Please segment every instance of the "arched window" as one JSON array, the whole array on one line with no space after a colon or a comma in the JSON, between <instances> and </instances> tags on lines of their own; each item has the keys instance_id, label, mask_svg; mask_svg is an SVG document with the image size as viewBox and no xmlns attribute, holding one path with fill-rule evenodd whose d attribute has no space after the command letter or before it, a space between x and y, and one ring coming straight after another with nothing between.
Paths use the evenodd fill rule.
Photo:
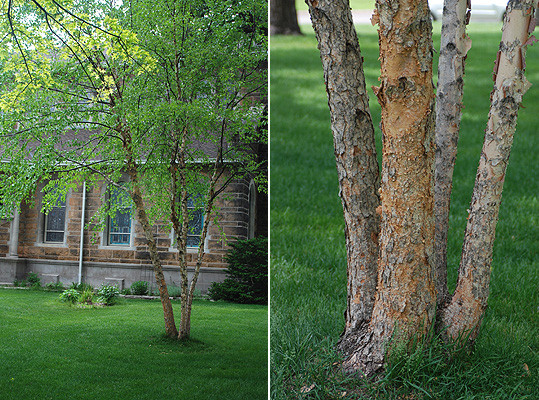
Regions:
<instances>
[{"instance_id":1,"label":"arched window","mask_svg":"<svg viewBox=\"0 0 539 400\"><path fill-rule=\"evenodd\" d=\"M65 231L66 209L66 202L59 199L57 207L51 208L47 215L46 213L44 216L43 242L48 243L60 243L64 242Z\"/></svg>"},{"instance_id":2,"label":"arched window","mask_svg":"<svg viewBox=\"0 0 539 400\"><path fill-rule=\"evenodd\" d=\"M189 195L187 202L189 221L187 239L187 248L198 248L200 243L204 220L204 209L202 204L202 197L199 195ZM171 244L172 242L171 250L177 248L177 241L176 232L172 228L171 235Z\"/></svg>"},{"instance_id":3,"label":"arched window","mask_svg":"<svg viewBox=\"0 0 539 400\"><path fill-rule=\"evenodd\" d=\"M189 217L189 225L187 239L187 247L199 247L201 234L202 232L204 216L203 214L203 210L201 206L196 207L196 202L200 201L200 196L196 195L197 196L189 196L187 202L188 211Z\"/></svg>"},{"instance_id":4,"label":"arched window","mask_svg":"<svg viewBox=\"0 0 539 400\"><path fill-rule=\"evenodd\" d=\"M126 194L116 187L111 187L109 190L109 203L111 208L116 209L113 215L108 217L107 226L107 245L116 245L129 246L131 243L131 227L132 213L131 206L126 196Z\"/></svg>"},{"instance_id":5,"label":"arched window","mask_svg":"<svg viewBox=\"0 0 539 400\"><path fill-rule=\"evenodd\" d=\"M56 200L50 199L48 201L54 201L55 207L50 208L47 212L41 214L41 222L38 229L38 243L49 243L53 244L64 243L65 239L66 221L66 205L67 195L63 199L61 194L50 188L46 189L46 185L40 189L41 193L41 201L43 204L44 196L49 195L56 196Z\"/></svg>"}]
</instances>

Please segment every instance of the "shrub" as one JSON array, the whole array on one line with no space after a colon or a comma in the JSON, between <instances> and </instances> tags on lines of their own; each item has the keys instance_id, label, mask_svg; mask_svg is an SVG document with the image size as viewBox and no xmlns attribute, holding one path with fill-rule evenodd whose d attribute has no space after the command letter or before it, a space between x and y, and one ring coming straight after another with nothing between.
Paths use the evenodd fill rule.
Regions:
<instances>
[{"instance_id":1,"label":"shrub","mask_svg":"<svg viewBox=\"0 0 539 400\"><path fill-rule=\"evenodd\" d=\"M14 280L13 284L15 288L16 287L27 287L27 281L25 280Z\"/></svg>"},{"instance_id":2,"label":"shrub","mask_svg":"<svg viewBox=\"0 0 539 400\"><path fill-rule=\"evenodd\" d=\"M28 285L34 288L42 287L41 286L41 282L39 277L37 273L29 272L31 273L28 273L26 280L28 283Z\"/></svg>"},{"instance_id":3,"label":"shrub","mask_svg":"<svg viewBox=\"0 0 539 400\"><path fill-rule=\"evenodd\" d=\"M167 287L168 291L170 297L180 297L181 295L181 288L182 287L178 286L171 285Z\"/></svg>"},{"instance_id":4,"label":"shrub","mask_svg":"<svg viewBox=\"0 0 539 400\"><path fill-rule=\"evenodd\" d=\"M63 283L61 282L55 283L51 282L47 284L46 283L45 287L47 290L56 291L63 291L64 289Z\"/></svg>"},{"instance_id":5,"label":"shrub","mask_svg":"<svg viewBox=\"0 0 539 400\"><path fill-rule=\"evenodd\" d=\"M73 289L76 290L81 293L88 289L92 291L93 293L94 289L92 285L85 283L78 283L72 282L70 286L69 285L69 289Z\"/></svg>"},{"instance_id":6,"label":"shrub","mask_svg":"<svg viewBox=\"0 0 539 400\"><path fill-rule=\"evenodd\" d=\"M116 298L120 293L120 292L118 288L114 286L103 285L97 292L98 297L98 301L107 305L112 305L116 302Z\"/></svg>"},{"instance_id":7,"label":"shrub","mask_svg":"<svg viewBox=\"0 0 539 400\"><path fill-rule=\"evenodd\" d=\"M122 290L121 293L123 295L131 295L131 290L128 288L126 288Z\"/></svg>"},{"instance_id":8,"label":"shrub","mask_svg":"<svg viewBox=\"0 0 539 400\"><path fill-rule=\"evenodd\" d=\"M229 265L227 271L227 279L221 283L212 283L208 293L210 297L215 300L223 300L240 303L244 303L267 304L268 274L268 268L267 259L268 255L266 238L255 238L248 240L240 240L232 244L225 258Z\"/></svg>"},{"instance_id":9,"label":"shrub","mask_svg":"<svg viewBox=\"0 0 539 400\"><path fill-rule=\"evenodd\" d=\"M131 286L131 293L134 295L147 295L148 293L148 282L144 281L135 281Z\"/></svg>"},{"instance_id":10,"label":"shrub","mask_svg":"<svg viewBox=\"0 0 539 400\"><path fill-rule=\"evenodd\" d=\"M87 288L81 292L79 296L79 302L82 304L90 304L90 306L93 302L94 292L89 288Z\"/></svg>"},{"instance_id":11,"label":"shrub","mask_svg":"<svg viewBox=\"0 0 539 400\"><path fill-rule=\"evenodd\" d=\"M79 292L78 292L74 289L68 289L66 290L60 294L59 298L61 301L68 302L73 304L77 302L79 298Z\"/></svg>"}]
</instances>

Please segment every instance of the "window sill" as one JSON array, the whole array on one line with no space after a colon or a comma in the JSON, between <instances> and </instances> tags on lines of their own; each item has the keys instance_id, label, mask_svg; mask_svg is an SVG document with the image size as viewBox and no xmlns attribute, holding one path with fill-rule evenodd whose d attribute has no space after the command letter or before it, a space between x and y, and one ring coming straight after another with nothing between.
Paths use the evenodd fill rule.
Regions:
<instances>
[{"instance_id":1,"label":"window sill","mask_svg":"<svg viewBox=\"0 0 539 400\"><path fill-rule=\"evenodd\" d=\"M133 246L127 245L99 245L98 248L100 250L122 250L133 251L137 249Z\"/></svg>"},{"instance_id":2,"label":"window sill","mask_svg":"<svg viewBox=\"0 0 539 400\"><path fill-rule=\"evenodd\" d=\"M57 248L68 248L69 246L64 242L37 242L33 244L37 247Z\"/></svg>"},{"instance_id":3,"label":"window sill","mask_svg":"<svg viewBox=\"0 0 539 400\"><path fill-rule=\"evenodd\" d=\"M186 253L190 254L194 254L198 253L198 247L189 247L186 249ZM179 250L175 247L169 247L168 251L171 252L177 253L178 251Z\"/></svg>"}]
</instances>

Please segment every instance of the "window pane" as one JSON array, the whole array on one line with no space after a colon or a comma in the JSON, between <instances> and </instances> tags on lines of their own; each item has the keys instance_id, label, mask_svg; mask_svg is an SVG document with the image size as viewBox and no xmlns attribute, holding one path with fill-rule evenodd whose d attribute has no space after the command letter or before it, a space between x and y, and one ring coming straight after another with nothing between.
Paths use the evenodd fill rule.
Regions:
<instances>
[{"instance_id":1,"label":"window pane","mask_svg":"<svg viewBox=\"0 0 539 400\"><path fill-rule=\"evenodd\" d=\"M51 209L47 217L47 223L46 230L59 231L64 231L65 225L65 207L56 207Z\"/></svg>"},{"instance_id":2,"label":"window pane","mask_svg":"<svg viewBox=\"0 0 539 400\"><path fill-rule=\"evenodd\" d=\"M115 218L111 220L109 225L110 231L110 244L130 244L131 218L130 210L124 210L120 211L116 211Z\"/></svg>"},{"instance_id":3,"label":"window pane","mask_svg":"<svg viewBox=\"0 0 539 400\"><path fill-rule=\"evenodd\" d=\"M124 244L129 245L130 243L130 235L128 234L114 234L114 233L110 235L110 244Z\"/></svg>"},{"instance_id":4,"label":"window pane","mask_svg":"<svg viewBox=\"0 0 539 400\"><path fill-rule=\"evenodd\" d=\"M202 227L203 215L202 210L195 210L197 211L190 210L189 227L188 234L193 235L200 235L202 232Z\"/></svg>"},{"instance_id":5,"label":"window pane","mask_svg":"<svg viewBox=\"0 0 539 400\"><path fill-rule=\"evenodd\" d=\"M114 218L111 222L110 226L111 230L111 233L130 233L131 217L129 210L125 210L121 211L117 211Z\"/></svg>"},{"instance_id":6,"label":"window pane","mask_svg":"<svg viewBox=\"0 0 539 400\"><path fill-rule=\"evenodd\" d=\"M200 236L188 236L187 239L187 247L198 247L200 242Z\"/></svg>"},{"instance_id":7,"label":"window pane","mask_svg":"<svg viewBox=\"0 0 539 400\"><path fill-rule=\"evenodd\" d=\"M63 242L64 236L64 232L46 232L45 239L46 242Z\"/></svg>"},{"instance_id":8,"label":"window pane","mask_svg":"<svg viewBox=\"0 0 539 400\"><path fill-rule=\"evenodd\" d=\"M44 237L44 242L63 242L64 238L65 224L65 202L63 207L55 207L50 210L48 215L45 216Z\"/></svg>"}]
</instances>

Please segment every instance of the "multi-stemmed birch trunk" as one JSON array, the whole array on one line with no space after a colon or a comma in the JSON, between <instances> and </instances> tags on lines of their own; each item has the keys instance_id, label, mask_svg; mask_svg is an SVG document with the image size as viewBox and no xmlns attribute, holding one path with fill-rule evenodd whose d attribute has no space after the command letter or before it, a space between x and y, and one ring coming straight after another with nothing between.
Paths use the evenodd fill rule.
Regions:
<instances>
[{"instance_id":1,"label":"multi-stemmed birch trunk","mask_svg":"<svg viewBox=\"0 0 539 400\"><path fill-rule=\"evenodd\" d=\"M446 248L449 201L460 120L465 55L472 44L465 33L467 1L445 0L436 108L432 74L433 51L430 14L427 0L377 1L372 23L378 23L381 67L380 86L372 88L381 106L382 166L379 178L374 145L374 131L369 111L360 49L353 24L348 1L307 0L319 46L325 78L344 215L348 261L348 290L345 328L338 346L345 357L344 369L370 375L383 369L385 357L396 346L406 346L413 339L421 337L435 324L451 342L466 336L473 340L476 336L487 302L495 224L497 220L503 182L516 121L517 111L528 85L524 75L526 46L532 43L530 36L534 26L535 0L511 0L508 6L495 73L495 83L484 145L472 200L456 291L451 300L447 288Z\"/></svg>"},{"instance_id":2,"label":"multi-stemmed birch trunk","mask_svg":"<svg viewBox=\"0 0 539 400\"><path fill-rule=\"evenodd\" d=\"M185 339L190 336L192 300L205 251L204 244L209 224L216 216L215 200L235 180L258 178L263 183L265 164L258 159L250 145L265 142L267 131L258 127L264 119L265 106L256 98L264 98L267 86L267 2L260 0L245 2L209 2L196 0L108 2L89 1L34 0L2 2L0 65L0 146L3 158L11 163L0 163L0 208L10 210L31 199L39 181L50 178L56 191L62 194L83 182L96 186L103 182L119 191L128 202L143 230L161 299L167 336ZM182 289L180 327L176 327L173 309L164 277L156 227L162 223L174 228ZM203 213L203 224L192 277L188 280L187 239L192 212L187 205L189 199L198 198L193 208ZM94 222L100 223L114 217L117 207L104 200ZM120 184L123 175L129 176L129 183ZM30 159L27 146L30 142L34 148ZM71 132L73 138L66 143L66 132Z\"/></svg>"}]
</instances>

